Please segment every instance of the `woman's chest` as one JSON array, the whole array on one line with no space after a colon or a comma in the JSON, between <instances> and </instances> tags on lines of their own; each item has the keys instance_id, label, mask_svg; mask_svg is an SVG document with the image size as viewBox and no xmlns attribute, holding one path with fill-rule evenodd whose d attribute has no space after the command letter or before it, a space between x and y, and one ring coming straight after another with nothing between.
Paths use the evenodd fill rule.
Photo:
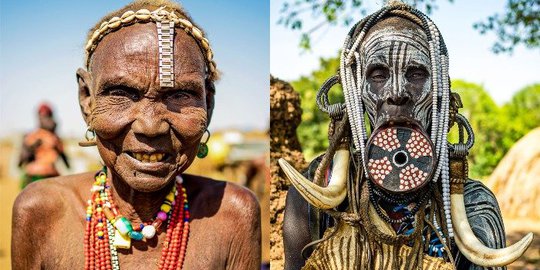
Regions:
<instances>
[{"instance_id":1,"label":"woman's chest","mask_svg":"<svg viewBox=\"0 0 540 270\"><path fill-rule=\"evenodd\" d=\"M230 238L232 234L230 232L227 228L220 226L218 221L207 218L205 219L196 219L190 222L190 232L185 257L184 269L226 269L228 255L231 251Z\"/></svg>"}]
</instances>

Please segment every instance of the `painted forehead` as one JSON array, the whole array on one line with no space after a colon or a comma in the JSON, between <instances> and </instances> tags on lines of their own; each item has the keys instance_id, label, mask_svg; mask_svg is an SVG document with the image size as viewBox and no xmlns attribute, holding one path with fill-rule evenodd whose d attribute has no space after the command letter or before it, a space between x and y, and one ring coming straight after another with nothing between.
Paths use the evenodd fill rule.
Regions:
<instances>
[{"instance_id":1,"label":"painted forehead","mask_svg":"<svg viewBox=\"0 0 540 270\"><path fill-rule=\"evenodd\" d=\"M427 36L421 31L417 29L403 28L405 29L397 29L393 27L386 27L375 31L370 34L363 43L360 49L361 54L367 63L380 62L391 65L394 59L404 59L410 62L416 62L419 64L429 65L430 61L429 54L429 49L427 41Z\"/></svg>"}]
</instances>

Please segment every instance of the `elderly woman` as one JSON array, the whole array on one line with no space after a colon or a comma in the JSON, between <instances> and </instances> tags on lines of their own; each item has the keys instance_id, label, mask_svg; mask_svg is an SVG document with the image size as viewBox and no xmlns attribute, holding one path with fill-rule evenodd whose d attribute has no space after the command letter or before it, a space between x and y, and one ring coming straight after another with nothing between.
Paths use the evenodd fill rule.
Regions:
<instances>
[{"instance_id":1,"label":"elderly woman","mask_svg":"<svg viewBox=\"0 0 540 270\"><path fill-rule=\"evenodd\" d=\"M197 156L204 157L207 150L201 140L211 119L214 102L214 82L218 76L209 43L204 34L181 7L168 1L135 1L104 17L89 33L86 49L87 56L86 69L77 70L79 98L82 114L88 126L87 141L80 143L84 146L96 145L105 166L101 171L53 178L31 184L17 197L13 212L12 257L13 269L255 269L260 265L260 227L259 206L254 196L244 188L228 183L183 173Z\"/></svg>"}]
</instances>

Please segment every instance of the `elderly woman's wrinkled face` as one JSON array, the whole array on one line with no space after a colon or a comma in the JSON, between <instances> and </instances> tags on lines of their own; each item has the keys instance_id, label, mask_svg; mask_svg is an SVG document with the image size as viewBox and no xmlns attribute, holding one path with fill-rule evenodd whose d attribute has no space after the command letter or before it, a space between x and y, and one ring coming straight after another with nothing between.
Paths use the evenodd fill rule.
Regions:
<instances>
[{"instance_id":1,"label":"elderly woman's wrinkled face","mask_svg":"<svg viewBox=\"0 0 540 270\"><path fill-rule=\"evenodd\" d=\"M361 48L363 75L363 100L372 125L376 129L389 121L395 120L399 122L412 120L426 131L430 124L431 100L431 83L429 49L426 35L419 28L387 26L370 32Z\"/></svg>"},{"instance_id":2,"label":"elderly woman's wrinkled face","mask_svg":"<svg viewBox=\"0 0 540 270\"><path fill-rule=\"evenodd\" d=\"M200 140L207 126L213 96L207 93L205 86L205 63L200 49L194 39L183 31L177 29L174 41L174 88L161 88L159 84L158 38L155 23L146 23L125 27L104 37L95 50L89 69L90 83L86 82L90 91L90 102L91 112L87 117L87 122L96 132L99 153L107 166L126 183L136 190L148 192L157 190L165 186L176 174L185 170L192 162L196 154ZM80 105L84 107L84 98Z\"/></svg>"}]
</instances>

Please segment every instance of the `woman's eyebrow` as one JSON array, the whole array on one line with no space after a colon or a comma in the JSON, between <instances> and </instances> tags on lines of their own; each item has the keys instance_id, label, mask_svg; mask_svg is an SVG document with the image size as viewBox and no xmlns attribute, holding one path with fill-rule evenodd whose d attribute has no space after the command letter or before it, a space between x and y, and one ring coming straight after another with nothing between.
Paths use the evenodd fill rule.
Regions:
<instances>
[{"instance_id":1,"label":"woman's eyebrow","mask_svg":"<svg viewBox=\"0 0 540 270\"><path fill-rule=\"evenodd\" d=\"M144 87L142 89L140 86L137 82L133 80L129 77L123 76L113 76L115 77L110 77L106 78L99 83L97 88L99 93L99 91L101 91L120 86L134 89L141 92L145 92Z\"/></svg>"},{"instance_id":2,"label":"woman's eyebrow","mask_svg":"<svg viewBox=\"0 0 540 270\"><path fill-rule=\"evenodd\" d=\"M406 65L407 69L409 67L420 68L424 69L429 70L429 63L426 63L420 62L414 59L410 59Z\"/></svg>"}]
</instances>

